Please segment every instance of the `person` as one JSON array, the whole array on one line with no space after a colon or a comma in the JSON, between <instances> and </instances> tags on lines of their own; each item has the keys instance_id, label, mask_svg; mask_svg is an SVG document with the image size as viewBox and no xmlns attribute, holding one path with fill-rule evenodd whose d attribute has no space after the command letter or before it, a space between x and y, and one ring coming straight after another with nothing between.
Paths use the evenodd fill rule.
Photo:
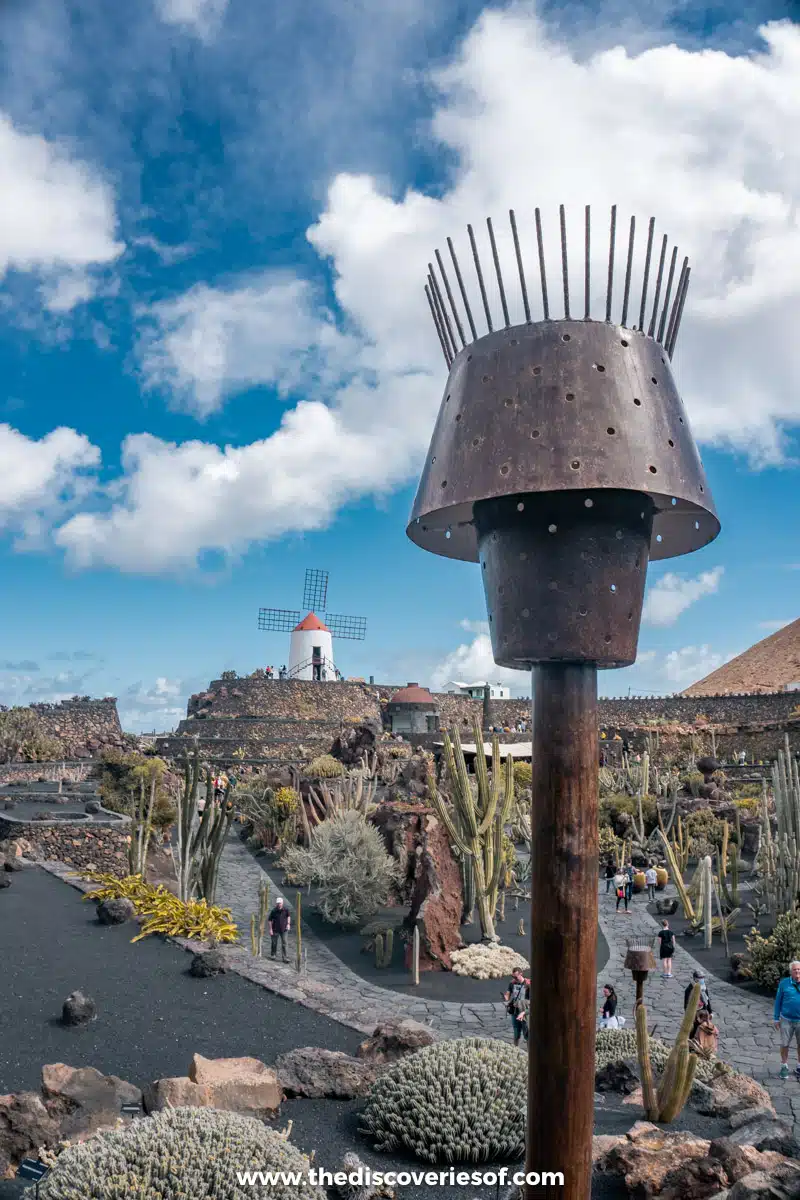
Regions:
<instances>
[{"instance_id":1,"label":"person","mask_svg":"<svg viewBox=\"0 0 800 1200\"><path fill-rule=\"evenodd\" d=\"M616 1011L618 1000L614 988L609 984L603 986L604 1003L601 1010L601 1028L619 1028L619 1022L616 1015Z\"/></svg>"},{"instance_id":2,"label":"person","mask_svg":"<svg viewBox=\"0 0 800 1200\"><path fill-rule=\"evenodd\" d=\"M626 908L632 897L633 890L634 870L632 863L629 862L625 868L626 882L625 887L626 897Z\"/></svg>"},{"instance_id":3,"label":"person","mask_svg":"<svg viewBox=\"0 0 800 1200\"><path fill-rule=\"evenodd\" d=\"M659 954L662 965L662 978L672 978L672 967L675 944L675 936L673 931L669 927L669 923L665 918L662 922L662 928L657 935L660 943L660 950Z\"/></svg>"},{"instance_id":4,"label":"person","mask_svg":"<svg viewBox=\"0 0 800 1200\"><path fill-rule=\"evenodd\" d=\"M782 1063L780 1077L785 1080L789 1076L788 1058L790 1045L794 1039L796 1044L798 1061L795 1071L796 1076L800 1081L800 961L795 960L790 964L788 977L781 979L775 1000L774 1011L774 1024L780 1035L780 1054Z\"/></svg>"},{"instance_id":5,"label":"person","mask_svg":"<svg viewBox=\"0 0 800 1200\"><path fill-rule=\"evenodd\" d=\"M610 860L606 866L605 870L606 890L607 895L609 892L616 873L616 868Z\"/></svg>"},{"instance_id":6,"label":"person","mask_svg":"<svg viewBox=\"0 0 800 1200\"><path fill-rule=\"evenodd\" d=\"M692 974L692 981L685 990L684 997L684 1011L688 1006L689 1001L694 985L700 983L700 996L693 1026L689 1037L695 1039L700 1019L703 1013L707 1013L710 1018L713 1014L712 1007L703 972L695 971Z\"/></svg>"},{"instance_id":7,"label":"person","mask_svg":"<svg viewBox=\"0 0 800 1200\"><path fill-rule=\"evenodd\" d=\"M649 900L654 902L657 882L657 874L654 865L650 863L645 873L645 880L647 887Z\"/></svg>"},{"instance_id":8,"label":"person","mask_svg":"<svg viewBox=\"0 0 800 1200\"><path fill-rule=\"evenodd\" d=\"M515 968L512 973L511 981L507 990L503 995L506 1005L506 1011L511 1019L514 1045L518 1045L522 1037L528 1038L527 1003L530 993L530 981L525 979L523 972L520 968Z\"/></svg>"},{"instance_id":9,"label":"person","mask_svg":"<svg viewBox=\"0 0 800 1200\"><path fill-rule=\"evenodd\" d=\"M276 959L278 940L280 939L283 961L288 963L287 936L290 930L291 922L290 910L285 906L283 898L277 897L275 906L268 915L268 929L271 940L271 958Z\"/></svg>"},{"instance_id":10,"label":"person","mask_svg":"<svg viewBox=\"0 0 800 1200\"><path fill-rule=\"evenodd\" d=\"M719 1031L713 1022L711 1015L706 1011L702 1011L698 1017L694 1038L701 1050L717 1054L719 1046Z\"/></svg>"},{"instance_id":11,"label":"person","mask_svg":"<svg viewBox=\"0 0 800 1200\"><path fill-rule=\"evenodd\" d=\"M627 888L627 877L624 870L620 870L614 877L614 885L616 897L616 906L615 911L619 912L620 903L624 902L624 912L629 915Z\"/></svg>"}]
</instances>

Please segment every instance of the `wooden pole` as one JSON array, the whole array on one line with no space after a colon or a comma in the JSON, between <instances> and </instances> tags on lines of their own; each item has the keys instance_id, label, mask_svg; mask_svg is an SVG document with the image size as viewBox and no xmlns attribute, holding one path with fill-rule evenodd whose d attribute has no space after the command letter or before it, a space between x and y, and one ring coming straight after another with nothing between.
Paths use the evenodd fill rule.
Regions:
<instances>
[{"instance_id":1,"label":"wooden pole","mask_svg":"<svg viewBox=\"0 0 800 1200\"><path fill-rule=\"evenodd\" d=\"M593 664L555 663L534 667L531 841L531 982L526 1172L562 1171L565 1187L557 1189L560 1200L589 1200L591 1188L598 899L598 803L597 674ZM553 1189L527 1184L526 1199L554 1194Z\"/></svg>"},{"instance_id":2,"label":"wooden pole","mask_svg":"<svg viewBox=\"0 0 800 1200\"><path fill-rule=\"evenodd\" d=\"M413 932L412 945L412 962L413 984L418 986L420 981L419 976L419 966L420 940L419 927L415 924Z\"/></svg>"}]
</instances>

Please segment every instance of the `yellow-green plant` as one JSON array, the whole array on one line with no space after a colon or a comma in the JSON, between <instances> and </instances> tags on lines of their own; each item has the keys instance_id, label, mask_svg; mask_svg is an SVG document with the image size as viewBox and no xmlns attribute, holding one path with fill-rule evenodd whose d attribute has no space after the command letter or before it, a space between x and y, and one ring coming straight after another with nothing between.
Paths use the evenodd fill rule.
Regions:
<instances>
[{"instance_id":1,"label":"yellow-green plant","mask_svg":"<svg viewBox=\"0 0 800 1200\"><path fill-rule=\"evenodd\" d=\"M331 754L325 754L314 759L305 770L306 775L309 779L338 778L345 774L345 768L342 762L336 759Z\"/></svg>"},{"instance_id":2,"label":"yellow-green plant","mask_svg":"<svg viewBox=\"0 0 800 1200\"><path fill-rule=\"evenodd\" d=\"M682 871L676 859L672 844L660 829L658 834L661 839L668 864L671 878L678 892L686 919L695 922L695 911L689 894L683 882Z\"/></svg>"},{"instance_id":3,"label":"yellow-green plant","mask_svg":"<svg viewBox=\"0 0 800 1200\"><path fill-rule=\"evenodd\" d=\"M503 845L504 827L509 817L514 800L514 774L512 757L508 755L503 768L500 761L499 739L495 735L492 745L493 770L490 778L483 743L483 735L479 722L474 722L476 787L473 792L457 727L444 736L444 761L450 789L450 804L446 803L438 788L432 764L428 763L428 801L442 821L451 840L462 854L470 858L474 872L476 900L483 941L491 942L499 940L495 931L494 922L501 882L504 872Z\"/></svg>"},{"instance_id":4,"label":"yellow-green plant","mask_svg":"<svg viewBox=\"0 0 800 1200\"><path fill-rule=\"evenodd\" d=\"M690 995L681 1026L663 1072L657 1091L653 1081L650 1053L646 1006L642 1003L636 1008L636 1027L637 1051L640 1067L645 1114L648 1120L667 1124L672 1122L680 1113L689 1097L697 1068L698 1055L689 1052L689 1037L695 1018L700 996L700 984L695 984Z\"/></svg>"},{"instance_id":5,"label":"yellow-green plant","mask_svg":"<svg viewBox=\"0 0 800 1200\"><path fill-rule=\"evenodd\" d=\"M131 940L137 942L154 933L202 941L233 942L238 940L238 931L229 909L207 904L205 900L182 901L161 885L156 886L146 883L140 874L120 879L110 874L92 872L85 877L101 885L98 889L86 895L86 899L98 901L123 897L131 900L138 916L143 918L140 933Z\"/></svg>"},{"instance_id":6,"label":"yellow-green plant","mask_svg":"<svg viewBox=\"0 0 800 1200\"><path fill-rule=\"evenodd\" d=\"M514 763L514 778L515 792L517 795L526 789L532 788L532 767L531 763L523 761L519 761Z\"/></svg>"}]
</instances>

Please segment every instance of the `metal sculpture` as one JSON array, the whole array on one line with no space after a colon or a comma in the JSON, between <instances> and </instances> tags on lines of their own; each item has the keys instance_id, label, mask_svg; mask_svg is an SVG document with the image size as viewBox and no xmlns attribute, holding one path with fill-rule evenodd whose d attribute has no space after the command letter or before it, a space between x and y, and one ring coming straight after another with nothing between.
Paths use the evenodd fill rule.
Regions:
<instances>
[{"instance_id":1,"label":"metal sculpture","mask_svg":"<svg viewBox=\"0 0 800 1200\"><path fill-rule=\"evenodd\" d=\"M552 315L540 210L534 212L542 317L534 318L515 213L509 213L514 266L504 279L494 224L486 222L496 287L482 267L474 229L466 227L476 277L466 282L451 238L446 239L453 276L438 249L424 288L449 375L407 533L418 546L443 556L480 563L495 661L502 666L533 670L531 993L527 1159L530 1172L552 1167L565 1171L564 1200L585 1200L590 1195L598 877L597 669L627 666L635 661L648 561L689 553L713 541L721 529L671 368L691 274L686 258L676 276L678 250L662 236L652 293L655 221L649 221L643 267L635 263L635 220L631 217L619 310L615 305L616 207L611 218L603 316L592 317L590 208L583 215L583 316L573 315L564 206L559 212L562 318ZM475 315L482 311L488 331L479 335ZM515 271L520 293L505 290Z\"/></svg>"}]
</instances>

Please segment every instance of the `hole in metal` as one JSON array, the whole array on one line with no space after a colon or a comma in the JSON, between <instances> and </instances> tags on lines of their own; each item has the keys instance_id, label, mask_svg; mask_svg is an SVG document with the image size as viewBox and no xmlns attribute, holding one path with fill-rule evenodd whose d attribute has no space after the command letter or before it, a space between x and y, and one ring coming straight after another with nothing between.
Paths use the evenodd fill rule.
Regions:
<instances>
[{"instance_id":1,"label":"hole in metal","mask_svg":"<svg viewBox=\"0 0 800 1200\"><path fill-rule=\"evenodd\" d=\"M588 610L586 608L582 608L580 609L579 610L579 615L583 617L587 615Z\"/></svg>"},{"instance_id":2,"label":"hole in metal","mask_svg":"<svg viewBox=\"0 0 800 1200\"><path fill-rule=\"evenodd\" d=\"M571 463L571 469L576 470L580 469L580 461L578 460L573 460Z\"/></svg>"},{"instance_id":3,"label":"hole in metal","mask_svg":"<svg viewBox=\"0 0 800 1200\"><path fill-rule=\"evenodd\" d=\"M610 585L610 592L615 593L617 589L615 584L611 584L613 585Z\"/></svg>"},{"instance_id":4,"label":"hole in metal","mask_svg":"<svg viewBox=\"0 0 800 1200\"><path fill-rule=\"evenodd\" d=\"M676 498L672 498L671 503L674 507L675 506L677 505L677 500Z\"/></svg>"},{"instance_id":5,"label":"hole in metal","mask_svg":"<svg viewBox=\"0 0 800 1200\"><path fill-rule=\"evenodd\" d=\"M695 521L695 529L698 530L700 529L700 523L697 521Z\"/></svg>"},{"instance_id":6,"label":"hole in metal","mask_svg":"<svg viewBox=\"0 0 800 1200\"><path fill-rule=\"evenodd\" d=\"M595 369L599 372L601 373L605 372L605 366L600 364L594 364Z\"/></svg>"},{"instance_id":7,"label":"hole in metal","mask_svg":"<svg viewBox=\"0 0 800 1200\"><path fill-rule=\"evenodd\" d=\"M536 366L532 368L532 374L536 376L540 375L542 371L542 370L541 366Z\"/></svg>"},{"instance_id":8,"label":"hole in metal","mask_svg":"<svg viewBox=\"0 0 800 1200\"><path fill-rule=\"evenodd\" d=\"M574 401L575 397L575 393L567 392L564 398L568 401Z\"/></svg>"},{"instance_id":9,"label":"hole in metal","mask_svg":"<svg viewBox=\"0 0 800 1200\"><path fill-rule=\"evenodd\" d=\"M606 644L610 644L612 640L612 638L610 634L606 634L604 640Z\"/></svg>"},{"instance_id":10,"label":"hole in metal","mask_svg":"<svg viewBox=\"0 0 800 1200\"><path fill-rule=\"evenodd\" d=\"M594 502L591 498L587 498L584 502L585 507L587 508L591 508L594 506Z\"/></svg>"},{"instance_id":11,"label":"hole in metal","mask_svg":"<svg viewBox=\"0 0 800 1200\"><path fill-rule=\"evenodd\" d=\"M616 432L614 427L608 427L607 430L607 434L613 436Z\"/></svg>"},{"instance_id":12,"label":"hole in metal","mask_svg":"<svg viewBox=\"0 0 800 1200\"><path fill-rule=\"evenodd\" d=\"M522 617L527 619L530 615L530 610L526 608L522 610Z\"/></svg>"},{"instance_id":13,"label":"hole in metal","mask_svg":"<svg viewBox=\"0 0 800 1200\"><path fill-rule=\"evenodd\" d=\"M619 530L617 530L615 535L617 540L621 540L623 536L623 532Z\"/></svg>"},{"instance_id":14,"label":"hole in metal","mask_svg":"<svg viewBox=\"0 0 800 1200\"><path fill-rule=\"evenodd\" d=\"M630 621L634 620L633 619L633 612L629 612L628 615L627 619Z\"/></svg>"},{"instance_id":15,"label":"hole in metal","mask_svg":"<svg viewBox=\"0 0 800 1200\"><path fill-rule=\"evenodd\" d=\"M523 502L519 502L517 505L517 511L521 512L524 511L525 506Z\"/></svg>"},{"instance_id":16,"label":"hole in metal","mask_svg":"<svg viewBox=\"0 0 800 1200\"><path fill-rule=\"evenodd\" d=\"M567 334L563 334L562 336L562 340L566 342L570 340L571 340L571 335Z\"/></svg>"},{"instance_id":17,"label":"hole in metal","mask_svg":"<svg viewBox=\"0 0 800 1200\"><path fill-rule=\"evenodd\" d=\"M556 641L557 635L555 632L552 632L548 634L548 639L552 642Z\"/></svg>"},{"instance_id":18,"label":"hole in metal","mask_svg":"<svg viewBox=\"0 0 800 1200\"><path fill-rule=\"evenodd\" d=\"M701 486L699 488L700 493L702 493L704 492L704 488L705 487Z\"/></svg>"},{"instance_id":19,"label":"hole in metal","mask_svg":"<svg viewBox=\"0 0 800 1200\"><path fill-rule=\"evenodd\" d=\"M629 344L627 340L623 339L622 338L620 344L624 347L628 347Z\"/></svg>"},{"instance_id":20,"label":"hole in metal","mask_svg":"<svg viewBox=\"0 0 800 1200\"><path fill-rule=\"evenodd\" d=\"M487 374L486 374L482 376L482 381L484 384L489 382L491 377Z\"/></svg>"},{"instance_id":21,"label":"hole in metal","mask_svg":"<svg viewBox=\"0 0 800 1200\"><path fill-rule=\"evenodd\" d=\"M504 401L505 407L509 407L513 406L514 401L510 398L506 398Z\"/></svg>"},{"instance_id":22,"label":"hole in metal","mask_svg":"<svg viewBox=\"0 0 800 1200\"><path fill-rule=\"evenodd\" d=\"M519 343L517 339L511 339L510 341L510 345L515 346Z\"/></svg>"},{"instance_id":23,"label":"hole in metal","mask_svg":"<svg viewBox=\"0 0 800 1200\"><path fill-rule=\"evenodd\" d=\"M441 487L442 489L446 488L447 484L447 482L446 480L442 482Z\"/></svg>"},{"instance_id":24,"label":"hole in metal","mask_svg":"<svg viewBox=\"0 0 800 1200\"><path fill-rule=\"evenodd\" d=\"M467 361L471 361L473 356L471 354L467 356Z\"/></svg>"},{"instance_id":25,"label":"hole in metal","mask_svg":"<svg viewBox=\"0 0 800 1200\"><path fill-rule=\"evenodd\" d=\"M510 467L508 464L504 464L500 469L501 475L506 475L510 472Z\"/></svg>"},{"instance_id":26,"label":"hole in metal","mask_svg":"<svg viewBox=\"0 0 800 1200\"><path fill-rule=\"evenodd\" d=\"M679 417L679 422L682 424L684 424L684 419L681 417Z\"/></svg>"},{"instance_id":27,"label":"hole in metal","mask_svg":"<svg viewBox=\"0 0 800 1200\"><path fill-rule=\"evenodd\" d=\"M648 469L650 473L655 474L657 473L657 469L654 465L650 465Z\"/></svg>"},{"instance_id":28,"label":"hole in metal","mask_svg":"<svg viewBox=\"0 0 800 1200\"><path fill-rule=\"evenodd\" d=\"M455 418L455 422L460 422L462 418L462 414L458 413Z\"/></svg>"},{"instance_id":29,"label":"hole in metal","mask_svg":"<svg viewBox=\"0 0 800 1200\"><path fill-rule=\"evenodd\" d=\"M554 535L557 531L557 526L554 524L550 524L548 527L548 532Z\"/></svg>"},{"instance_id":30,"label":"hole in metal","mask_svg":"<svg viewBox=\"0 0 800 1200\"><path fill-rule=\"evenodd\" d=\"M472 446L477 448L480 444L480 438L474 438L472 442Z\"/></svg>"},{"instance_id":31,"label":"hole in metal","mask_svg":"<svg viewBox=\"0 0 800 1200\"><path fill-rule=\"evenodd\" d=\"M638 398L634 398L633 403L637 406L641 406L641 400Z\"/></svg>"},{"instance_id":32,"label":"hole in metal","mask_svg":"<svg viewBox=\"0 0 800 1200\"><path fill-rule=\"evenodd\" d=\"M432 464L436 462L436 456L433 456L431 460L431 462Z\"/></svg>"},{"instance_id":33,"label":"hole in metal","mask_svg":"<svg viewBox=\"0 0 800 1200\"><path fill-rule=\"evenodd\" d=\"M652 376L654 377L651 377L651 381L654 385L658 385L658 381L656 377Z\"/></svg>"},{"instance_id":34,"label":"hole in metal","mask_svg":"<svg viewBox=\"0 0 800 1200\"><path fill-rule=\"evenodd\" d=\"M450 539L451 537L451 530L446 530L445 535L446 539Z\"/></svg>"},{"instance_id":35,"label":"hole in metal","mask_svg":"<svg viewBox=\"0 0 800 1200\"><path fill-rule=\"evenodd\" d=\"M661 543L663 539L662 535L658 534L656 537L656 542Z\"/></svg>"},{"instance_id":36,"label":"hole in metal","mask_svg":"<svg viewBox=\"0 0 800 1200\"><path fill-rule=\"evenodd\" d=\"M540 431L537 429L531 432L531 438L536 439L540 437Z\"/></svg>"}]
</instances>

